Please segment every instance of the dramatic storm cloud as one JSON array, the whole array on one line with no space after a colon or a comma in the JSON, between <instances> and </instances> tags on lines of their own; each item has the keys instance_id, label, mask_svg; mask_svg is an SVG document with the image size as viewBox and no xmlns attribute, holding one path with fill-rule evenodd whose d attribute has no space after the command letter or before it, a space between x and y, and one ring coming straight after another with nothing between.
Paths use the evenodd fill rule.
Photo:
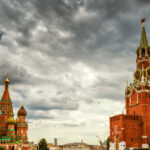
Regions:
<instances>
[{"instance_id":1,"label":"dramatic storm cloud","mask_svg":"<svg viewBox=\"0 0 150 150\"><path fill-rule=\"evenodd\" d=\"M48 142L53 142L53 138L58 138L58 143L61 144L69 142L83 141L92 144L98 144L98 140L96 136L100 136L103 141L109 136L109 117L115 114L122 113L125 107L124 100L124 93L127 79L132 83L133 77L133 72L135 69L135 54L136 48L139 44L141 32L141 27L140 20L143 16L147 18L146 29L148 37L150 37L150 17L149 13L150 7L150 0L128 0L124 1L120 0L34 0L27 1L13 0L0 0L0 82L1 96L4 88L3 81L7 75L10 80L10 93L14 108L15 114L23 102L28 113L29 131L29 140L37 142L40 138L45 137Z\"/></svg>"}]
</instances>

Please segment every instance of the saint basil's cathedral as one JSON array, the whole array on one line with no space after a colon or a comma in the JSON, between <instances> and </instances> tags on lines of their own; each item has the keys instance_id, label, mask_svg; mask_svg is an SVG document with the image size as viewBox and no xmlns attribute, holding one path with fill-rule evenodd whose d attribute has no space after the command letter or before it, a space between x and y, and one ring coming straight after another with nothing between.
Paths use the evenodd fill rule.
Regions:
<instances>
[{"instance_id":1,"label":"saint basil's cathedral","mask_svg":"<svg viewBox=\"0 0 150 150\"><path fill-rule=\"evenodd\" d=\"M2 147L6 150L29 150L30 148L28 140L27 132L28 128L28 123L27 125L26 119L27 113L24 107L22 105L17 114L18 118L15 120L14 118L12 102L10 97L8 87L9 89L9 81L7 77L4 82L5 82L5 89L2 97L0 101L0 147Z\"/></svg>"},{"instance_id":2,"label":"saint basil's cathedral","mask_svg":"<svg viewBox=\"0 0 150 150\"><path fill-rule=\"evenodd\" d=\"M126 86L125 93L126 114L121 114L111 117L110 118L110 150L122 150L126 148L130 149L139 148L146 148L150 147L150 46L149 46L146 34L144 23L145 23L145 19L141 19L142 25L142 31L140 43L139 47L137 47L136 52L136 68L134 74L134 79L132 84Z\"/></svg>"}]
</instances>

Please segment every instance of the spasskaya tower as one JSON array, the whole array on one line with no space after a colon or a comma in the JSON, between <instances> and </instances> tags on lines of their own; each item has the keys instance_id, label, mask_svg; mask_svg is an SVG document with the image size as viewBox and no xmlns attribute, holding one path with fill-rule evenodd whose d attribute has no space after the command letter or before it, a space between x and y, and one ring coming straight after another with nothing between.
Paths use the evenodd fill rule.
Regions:
<instances>
[{"instance_id":1,"label":"spasskaya tower","mask_svg":"<svg viewBox=\"0 0 150 150\"><path fill-rule=\"evenodd\" d=\"M125 92L126 114L121 114L111 117L110 118L110 149L113 150L122 150L125 148L131 148L129 149L138 148L148 148L150 144L150 46L149 46L147 37L144 24L145 24L145 19L144 17L141 21L142 25L142 32L139 47L137 47L136 52L136 68L134 74L134 78L132 83L126 87Z\"/></svg>"}]
</instances>

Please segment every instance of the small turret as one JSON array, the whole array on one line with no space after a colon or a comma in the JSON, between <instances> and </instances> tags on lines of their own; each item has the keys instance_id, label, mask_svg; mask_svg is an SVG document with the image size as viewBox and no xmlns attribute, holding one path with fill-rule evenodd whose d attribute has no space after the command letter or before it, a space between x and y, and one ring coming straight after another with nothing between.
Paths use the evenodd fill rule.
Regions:
<instances>
[{"instance_id":1,"label":"small turret","mask_svg":"<svg viewBox=\"0 0 150 150\"><path fill-rule=\"evenodd\" d=\"M8 124L16 124L16 121L12 115L7 121Z\"/></svg>"},{"instance_id":2,"label":"small turret","mask_svg":"<svg viewBox=\"0 0 150 150\"><path fill-rule=\"evenodd\" d=\"M24 107L23 104L22 106L19 110L17 114L19 115L17 116L27 116L27 112Z\"/></svg>"},{"instance_id":3,"label":"small turret","mask_svg":"<svg viewBox=\"0 0 150 150\"><path fill-rule=\"evenodd\" d=\"M25 109L23 105L22 105L20 109L19 108L17 115L18 113L17 126L17 134L18 138L24 142L25 143L29 142L28 141L27 132L28 128L28 124L26 122L27 111Z\"/></svg>"},{"instance_id":4,"label":"small turret","mask_svg":"<svg viewBox=\"0 0 150 150\"><path fill-rule=\"evenodd\" d=\"M11 116L7 121L8 127L7 132L7 136L10 137L11 137L13 143L14 141L16 136L15 135L15 128L16 120L15 120L13 115L11 115Z\"/></svg>"}]
</instances>

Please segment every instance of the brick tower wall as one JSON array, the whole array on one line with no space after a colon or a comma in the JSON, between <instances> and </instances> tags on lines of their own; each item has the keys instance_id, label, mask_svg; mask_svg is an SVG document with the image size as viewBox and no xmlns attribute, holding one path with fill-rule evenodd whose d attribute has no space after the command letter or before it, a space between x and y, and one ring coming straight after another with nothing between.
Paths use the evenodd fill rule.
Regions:
<instances>
[{"instance_id":1,"label":"brick tower wall","mask_svg":"<svg viewBox=\"0 0 150 150\"><path fill-rule=\"evenodd\" d=\"M114 116L110 118L110 138L112 143L116 142L115 141L115 137L118 136L119 138L119 142L124 142L125 140L126 144L126 147L141 147L141 130L140 126L142 121L142 118L140 116L132 115L126 115L122 114L120 115Z\"/></svg>"}]
</instances>

